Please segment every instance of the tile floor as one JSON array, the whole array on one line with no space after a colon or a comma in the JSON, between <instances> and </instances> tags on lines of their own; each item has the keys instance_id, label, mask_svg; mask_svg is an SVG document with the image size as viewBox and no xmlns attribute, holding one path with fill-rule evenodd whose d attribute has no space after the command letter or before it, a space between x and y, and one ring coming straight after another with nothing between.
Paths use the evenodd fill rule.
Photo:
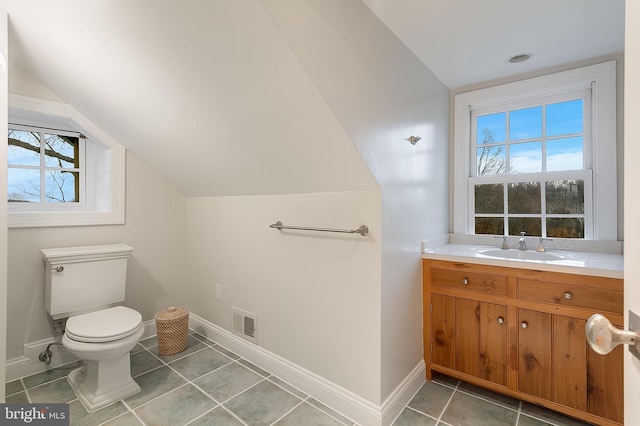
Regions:
<instances>
[{"instance_id":1,"label":"tile floor","mask_svg":"<svg viewBox=\"0 0 640 426\"><path fill-rule=\"evenodd\" d=\"M446 376L435 376L433 381L425 383L395 421L393 426L446 426L546 426L550 425L565 426L584 426L588 424L541 407L515 399L498 394Z\"/></svg>"},{"instance_id":2,"label":"tile floor","mask_svg":"<svg viewBox=\"0 0 640 426\"><path fill-rule=\"evenodd\" d=\"M186 351L172 356L159 356L155 337L145 339L132 351L131 360L132 375L141 387L141 392L94 413L87 413L78 401L65 377L79 363L74 363L6 383L7 403L69 402L71 425L148 425L152 426L205 425L219 425L338 426L343 425L354 426L354 422L274 376L200 335L191 333ZM559 425L576 426L585 424L532 405L498 395L444 376L440 376L432 382L426 382L396 420L394 426L416 425L441 426L449 425L492 426L506 425L533 426Z\"/></svg>"}]
</instances>

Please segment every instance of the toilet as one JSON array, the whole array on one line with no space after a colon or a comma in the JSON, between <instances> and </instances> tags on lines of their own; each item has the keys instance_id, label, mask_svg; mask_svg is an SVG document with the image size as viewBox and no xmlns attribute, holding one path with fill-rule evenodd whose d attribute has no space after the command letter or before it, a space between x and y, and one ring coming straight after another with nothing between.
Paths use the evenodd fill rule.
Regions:
<instances>
[{"instance_id":1,"label":"toilet","mask_svg":"<svg viewBox=\"0 0 640 426\"><path fill-rule=\"evenodd\" d=\"M45 266L45 307L50 316L55 320L67 318L62 344L68 352L84 360L83 365L69 373L68 380L78 399L88 412L92 412L139 392L141 387L131 378L130 365L130 352L141 339L145 329L140 312L119 305L125 297L127 260L134 248L123 244L106 245L45 249L41 250Z\"/></svg>"}]
</instances>

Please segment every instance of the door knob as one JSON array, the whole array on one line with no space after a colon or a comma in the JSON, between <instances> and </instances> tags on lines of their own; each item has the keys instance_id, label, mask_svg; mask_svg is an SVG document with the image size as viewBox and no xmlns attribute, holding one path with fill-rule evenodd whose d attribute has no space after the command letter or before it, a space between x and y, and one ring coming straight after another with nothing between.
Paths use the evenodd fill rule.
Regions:
<instances>
[{"instance_id":1,"label":"door knob","mask_svg":"<svg viewBox=\"0 0 640 426\"><path fill-rule=\"evenodd\" d=\"M593 314L587 321L585 329L587 341L593 350L598 354L605 355L612 351L618 344L627 344L635 347L640 338L636 332L630 331L620 330L614 327L607 318L600 314Z\"/></svg>"}]
</instances>

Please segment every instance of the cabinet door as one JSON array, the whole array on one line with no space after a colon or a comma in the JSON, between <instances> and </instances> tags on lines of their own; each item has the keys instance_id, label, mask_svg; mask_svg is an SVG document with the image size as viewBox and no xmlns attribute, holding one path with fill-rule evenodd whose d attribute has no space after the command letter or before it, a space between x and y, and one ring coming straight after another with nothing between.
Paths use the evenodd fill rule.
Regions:
<instances>
[{"instance_id":1,"label":"cabinet door","mask_svg":"<svg viewBox=\"0 0 640 426\"><path fill-rule=\"evenodd\" d=\"M459 371L476 377L480 377L479 358L480 360L480 302L472 300L462 299L456 298L455 303L455 369Z\"/></svg>"},{"instance_id":2,"label":"cabinet door","mask_svg":"<svg viewBox=\"0 0 640 426\"><path fill-rule=\"evenodd\" d=\"M507 310L506 306L486 303L480 303L480 377L495 383L506 386L506 374L507 348L506 344L507 328L506 318L507 316Z\"/></svg>"},{"instance_id":3,"label":"cabinet door","mask_svg":"<svg viewBox=\"0 0 640 426\"><path fill-rule=\"evenodd\" d=\"M550 314L520 309L518 313L518 324L519 328L518 339L519 358L518 365L518 389L522 392L550 400L552 396L551 376L552 358L551 352L552 332L552 318Z\"/></svg>"},{"instance_id":4,"label":"cabinet door","mask_svg":"<svg viewBox=\"0 0 640 426\"><path fill-rule=\"evenodd\" d=\"M456 298L455 303L455 370L499 384L506 385L506 306L498 305L470 300Z\"/></svg>"},{"instance_id":5,"label":"cabinet door","mask_svg":"<svg viewBox=\"0 0 640 426\"><path fill-rule=\"evenodd\" d=\"M454 353L455 299L452 297L432 294L431 303L431 362L435 364L453 369L455 368Z\"/></svg>"},{"instance_id":6,"label":"cabinet door","mask_svg":"<svg viewBox=\"0 0 640 426\"><path fill-rule=\"evenodd\" d=\"M585 330L586 320L555 315L553 319L553 381L554 401L561 404L583 411L587 411L587 359Z\"/></svg>"},{"instance_id":7,"label":"cabinet door","mask_svg":"<svg viewBox=\"0 0 640 426\"><path fill-rule=\"evenodd\" d=\"M588 412L621 423L624 421L623 397L623 350L623 346L618 346L613 351L606 355L600 355L589 348L587 351L588 379L587 395L588 403ZM617 326L619 329L623 326Z\"/></svg>"}]
</instances>

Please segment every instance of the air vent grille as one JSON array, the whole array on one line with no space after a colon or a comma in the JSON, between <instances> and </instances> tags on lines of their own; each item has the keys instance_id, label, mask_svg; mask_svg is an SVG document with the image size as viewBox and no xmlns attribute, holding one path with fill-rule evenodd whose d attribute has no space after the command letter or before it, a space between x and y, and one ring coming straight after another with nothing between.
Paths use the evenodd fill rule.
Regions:
<instances>
[{"instance_id":1,"label":"air vent grille","mask_svg":"<svg viewBox=\"0 0 640 426\"><path fill-rule=\"evenodd\" d=\"M256 315L234 307L233 310L233 330L234 334L238 335L254 343L257 343L257 320Z\"/></svg>"},{"instance_id":2,"label":"air vent grille","mask_svg":"<svg viewBox=\"0 0 640 426\"><path fill-rule=\"evenodd\" d=\"M255 320L256 319L245 316L244 319L244 334L252 338L255 338Z\"/></svg>"}]
</instances>

